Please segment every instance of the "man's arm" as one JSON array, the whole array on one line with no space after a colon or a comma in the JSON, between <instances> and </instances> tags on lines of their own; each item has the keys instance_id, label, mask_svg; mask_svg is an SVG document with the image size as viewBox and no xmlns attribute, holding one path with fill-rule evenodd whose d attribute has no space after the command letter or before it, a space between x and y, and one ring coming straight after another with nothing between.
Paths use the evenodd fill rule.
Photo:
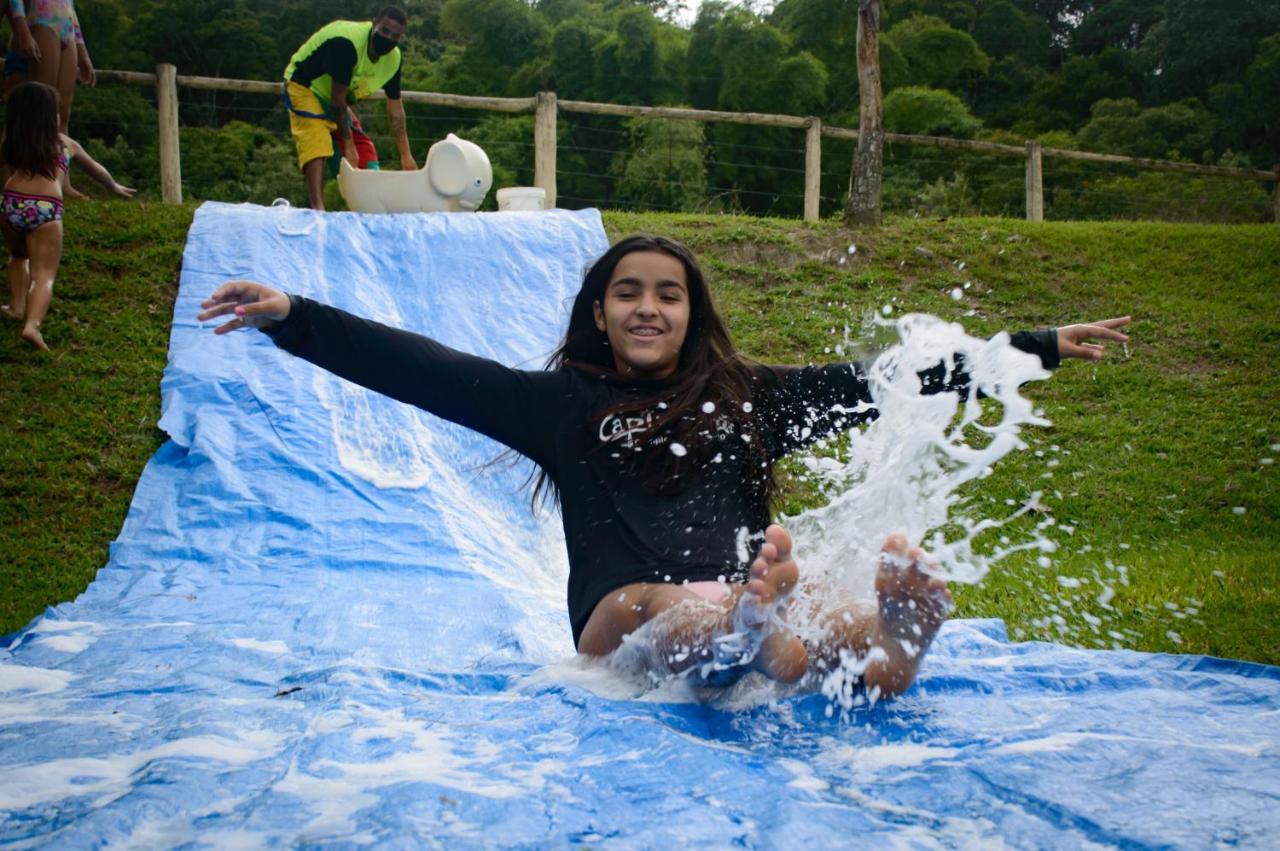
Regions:
<instances>
[{"instance_id":1,"label":"man's arm","mask_svg":"<svg viewBox=\"0 0 1280 851\"><path fill-rule=\"evenodd\" d=\"M407 133L407 124L404 107L401 98L401 70L398 68L390 80L382 87L387 99L387 112L391 131L395 139L400 156L401 170L417 170L417 165L412 155Z\"/></svg>"},{"instance_id":2,"label":"man's arm","mask_svg":"<svg viewBox=\"0 0 1280 851\"><path fill-rule=\"evenodd\" d=\"M400 156L400 166L402 170L417 170L417 164L412 154L407 134L407 122L403 102L399 99L387 99L387 112L390 128L395 140Z\"/></svg>"},{"instance_id":3,"label":"man's arm","mask_svg":"<svg viewBox=\"0 0 1280 851\"><path fill-rule=\"evenodd\" d=\"M333 112L342 154L352 166L358 167L359 161L352 137L351 132L348 101L349 85L334 80L332 84L332 96L331 105Z\"/></svg>"}]
</instances>

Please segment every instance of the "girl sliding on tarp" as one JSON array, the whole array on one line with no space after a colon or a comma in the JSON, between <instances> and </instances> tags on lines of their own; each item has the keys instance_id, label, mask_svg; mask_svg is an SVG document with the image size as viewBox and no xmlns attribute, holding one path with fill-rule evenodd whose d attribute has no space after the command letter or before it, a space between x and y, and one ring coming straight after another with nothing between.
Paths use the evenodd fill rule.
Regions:
<instances>
[{"instance_id":1,"label":"girl sliding on tarp","mask_svg":"<svg viewBox=\"0 0 1280 851\"><path fill-rule=\"evenodd\" d=\"M759 365L737 354L695 258L685 246L668 238L633 235L613 245L588 271L573 307L566 336L544 371L516 370L252 281L228 281L203 302L199 321L231 316L215 333L259 327L280 347L353 382L485 434L533 460L539 469L534 495L548 491L560 505L569 558L568 607L576 648L584 656L607 657L641 626L646 626L647 666L656 677L688 673L705 685L727 685L749 669L788 684L853 662L870 694L895 695L907 688L952 602L945 581L929 574L924 553L896 534L885 543L875 582L877 603L828 598L814 614L820 631L802 641L786 624L799 574L788 532L769 522L776 460L839 429L876 418L864 369L847 363L803 368ZM1013 344L1053 368L1061 357L1099 359L1103 348L1089 340L1125 341L1127 317L1012 336ZM921 374L924 392L967 391L968 374L940 366Z\"/></svg>"}]
</instances>

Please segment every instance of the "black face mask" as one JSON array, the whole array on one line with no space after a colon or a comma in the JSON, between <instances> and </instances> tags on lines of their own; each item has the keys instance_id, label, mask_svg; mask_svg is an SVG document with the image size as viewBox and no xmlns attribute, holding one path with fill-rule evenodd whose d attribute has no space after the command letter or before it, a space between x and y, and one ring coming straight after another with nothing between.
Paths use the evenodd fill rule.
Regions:
<instances>
[{"instance_id":1,"label":"black face mask","mask_svg":"<svg viewBox=\"0 0 1280 851\"><path fill-rule=\"evenodd\" d=\"M371 58L377 58L388 54L391 50L397 46L397 42L389 38L382 36L375 32L372 34L370 44L370 52Z\"/></svg>"}]
</instances>

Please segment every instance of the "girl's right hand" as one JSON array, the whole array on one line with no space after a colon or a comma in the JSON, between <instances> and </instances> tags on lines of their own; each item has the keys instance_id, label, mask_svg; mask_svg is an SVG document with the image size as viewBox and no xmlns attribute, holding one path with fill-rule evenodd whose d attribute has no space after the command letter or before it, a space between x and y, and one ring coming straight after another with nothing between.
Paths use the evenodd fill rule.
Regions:
<instances>
[{"instance_id":1,"label":"girl's right hand","mask_svg":"<svg viewBox=\"0 0 1280 851\"><path fill-rule=\"evenodd\" d=\"M18 40L18 52L23 54L35 62L40 62L42 58L41 52L38 44L33 35L27 30L19 35Z\"/></svg>"},{"instance_id":2,"label":"girl's right hand","mask_svg":"<svg viewBox=\"0 0 1280 851\"><path fill-rule=\"evenodd\" d=\"M215 334L225 334L243 327L267 328L287 318L290 311L290 300L287 294L257 282L240 280L226 282L201 304L202 310L197 316L197 320L202 322L222 316L233 315L232 319L216 328Z\"/></svg>"}]
</instances>

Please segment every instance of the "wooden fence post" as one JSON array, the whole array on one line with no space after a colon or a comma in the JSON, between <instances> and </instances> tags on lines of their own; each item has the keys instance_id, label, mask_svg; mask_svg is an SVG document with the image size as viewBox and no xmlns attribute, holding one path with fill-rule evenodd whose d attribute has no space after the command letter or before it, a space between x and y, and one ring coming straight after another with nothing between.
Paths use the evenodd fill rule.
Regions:
<instances>
[{"instance_id":1,"label":"wooden fence post","mask_svg":"<svg viewBox=\"0 0 1280 851\"><path fill-rule=\"evenodd\" d=\"M536 98L535 147L535 171L534 182L536 186L544 189L546 194L546 208L550 209L556 207L556 144L557 99L555 92L538 92Z\"/></svg>"},{"instance_id":2,"label":"wooden fence post","mask_svg":"<svg viewBox=\"0 0 1280 851\"><path fill-rule=\"evenodd\" d=\"M182 203L182 197L178 115L178 103L176 83L176 65L163 63L156 66L156 81L158 120L158 138L162 200L166 203Z\"/></svg>"},{"instance_id":3,"label":"wooden fence post","mask_svg":"<svg viewBox=\"0 0 1280 851\"><path fill-rule=\"evenodd\" d=\"M1042 146L1039 140L1032 139L1026 142L1025 198L1025 212L1027 221L1044 221L1043 193Z\"/></svg>"},{"instance_id":4,"label":"wooden fence post","mask_svg":"<svg viewBox=\"0 0 1280 851\"><path fill-rule=\"evenodd\" d=\"M810 117L806 133L805 164L804 220L815 222L819 220L820 214L822 121L816 117Z\"/></svg>"}]
</instances>

